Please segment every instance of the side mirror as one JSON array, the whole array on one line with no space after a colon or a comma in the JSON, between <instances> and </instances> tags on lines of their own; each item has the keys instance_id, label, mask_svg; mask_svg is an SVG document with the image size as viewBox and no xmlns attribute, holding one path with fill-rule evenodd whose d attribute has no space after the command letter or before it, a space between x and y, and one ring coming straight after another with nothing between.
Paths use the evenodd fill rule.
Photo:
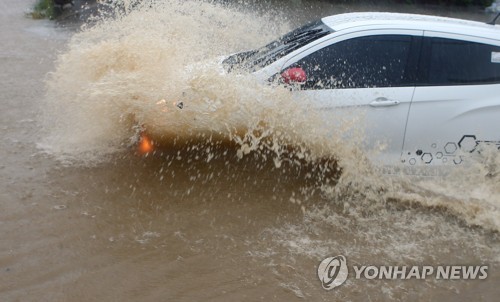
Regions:
<instances>
[{"instance_id":1,"label":"side mirror","mask_svg":"<svg viewBox=\"0 0 500 302\"><path fill-rule=\"evenodd\" d=\"M301 84L305 82L306 82L307 78L305 71L300 67L294 67L287 69L281 73L281 77L285 84Z\"/></svg>"}]
</instances>

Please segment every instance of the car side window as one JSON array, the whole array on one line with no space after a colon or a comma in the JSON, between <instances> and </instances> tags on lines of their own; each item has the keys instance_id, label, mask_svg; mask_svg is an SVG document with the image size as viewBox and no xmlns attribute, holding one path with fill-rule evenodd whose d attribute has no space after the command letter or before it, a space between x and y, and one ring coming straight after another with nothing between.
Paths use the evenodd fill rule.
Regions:
<instances>
[{"instance_id":1,"label":"car side window","mask_svg":"<svg viewBox=\"0 0 500 302\"><path fill-rule=\"evenodd\" d=\"M362 88L403 86L405 82L405 70L409 57L412 37L405 35L375 35L363 37L354 38L336 43L323 48L302 59L289 67L300 67L305 71L307 80L301 89Z\"/></svg>"},{"instance_id":2,"label":"car side window","mask_svg":"<svg viewBox=\"0 0 500 302\"><path fill-rule=\"evenodd\" d=\"M428 82L432 85L458 85L475 84L500 83L500 47L490 45L458 40L441 38L432 38L431 43L430 58L428 76Z\"/></svg>"}]
</instances>

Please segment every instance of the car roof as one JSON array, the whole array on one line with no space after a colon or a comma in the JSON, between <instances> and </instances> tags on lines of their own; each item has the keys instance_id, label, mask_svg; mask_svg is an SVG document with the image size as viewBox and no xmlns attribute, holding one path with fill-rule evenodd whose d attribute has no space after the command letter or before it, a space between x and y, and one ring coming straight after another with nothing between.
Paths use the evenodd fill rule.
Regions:
<instances>
[{"instance_id":1,"label":"car roof","mask_svg":"<svg viewBox=\"0 0 500 302\"><path fill-rule=\"evenodd\" d=\"M322 18L323 23L335 31L340 31L358 27L364 27L406 29L414 29L421 30L438 31L450 33L473 35L493 39L500 40L500 26L473 21L451 18L426 15L393 13L386 13L370 12L368 13L351 13L335 15Z\"/></svg>"}]
</instances>

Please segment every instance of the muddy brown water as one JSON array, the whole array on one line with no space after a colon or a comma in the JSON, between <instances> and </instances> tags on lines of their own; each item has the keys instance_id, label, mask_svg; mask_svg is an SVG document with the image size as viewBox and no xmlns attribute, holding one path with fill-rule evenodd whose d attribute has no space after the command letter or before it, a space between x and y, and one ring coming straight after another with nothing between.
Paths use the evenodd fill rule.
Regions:
<instances>
[{"instance_id":1,"label":"muddy brown water","mask_svg":"<svg viewBox=\"0 0 500 302\"><path fill-rule=\"evenodd\" d=\"M88 55L73 52L86 48L96 31L70 41L75 34L74 26L67 28L49 21L36 21L23 16L31 1L2 1L0 5L0 102L0 301L338 301L496 301L500 290L498 221L500 196L498 180L469 177L432 182L425 190L417 190L405 179L395 180L394 192L387 194L388 188L368 195L369 186L332 197L318 187L334 187L339 175L320 173L321 164L300 162L277 165L269 153L251 153L240 159L237 147L225 143L205 153L206 144L197 148L173 147L149 156L139 156L127 149L101 153L101 138L95 140L96 146L80 154L73 149L84 128L71 126L60 114L69 114L74 124L81 125L74 112L47 111L47 101L55 108L74 105L67 97L82 102L95 96L85 94L87 82L75 82L59 87L58 100L47 100L47 87L59 81L47 76L50 71L70 80L87 71L81 67L92 63L73 61ZM484 280L349 280L332 291L324 291L315 272L321 259L339 254L346 255L349 265L489 265L488 278ZM407 6L392 7L340 5L295 1L289 8L290 24L295 25L319 15L356 10L408 10ZM47 119L60 121L71 132L55 132L61 140L49 140L58 147L46 149ZM473 19L489 19L479 12L461 11L454 14ZM64 157L66 142L74 157L93 155L86 161ZM452 9L436 11L432 8L417 8L421 12L453 15ZM101 89L101 98L107 98L104 81L91 87L92 92ZM93 58L111 60L98 47ZM128 85L113 78L107 78L114 84L129 90ZM349 171L355 179L364 179L363 172ZM59 54L70 54L66 61L55 61ZM95 128L88 131L113 131L118 128ZM205 13L228 14L205 7ZM133 47L134 32L127 32L133 40L124 47ZM128 76L135 70L125 68L121 72ZM300 9L300 4L309 7L306 13ZM91 110L83 105L74 111ZM105 37L107 27L98 30ZM114 120L106 110L104 118ZM347 164L357 158L343 158ZM378 183L380 179L369 179L368 183ZM131 98L127 93L117 98ZM137 22L132 18L123 22Z\"/></svg>"}]
</instances>

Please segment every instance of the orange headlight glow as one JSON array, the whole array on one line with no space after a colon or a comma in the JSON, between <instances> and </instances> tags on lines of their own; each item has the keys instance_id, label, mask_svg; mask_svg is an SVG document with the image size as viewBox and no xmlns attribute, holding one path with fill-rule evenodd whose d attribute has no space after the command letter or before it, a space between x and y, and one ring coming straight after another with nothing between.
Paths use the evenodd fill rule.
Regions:
<instances>
[{"instance_id":1,"label":"orange headlight glow","mask_svg":"<svg viewBox=\"0 0 500 302\"><path fill-rule=\"evenodd\" d=\"M152 152L154 148L154 142L144 133L142 133L141 136L138 147L138 150L140 154L146 154Z\"/></svg>"}]
</instances>

